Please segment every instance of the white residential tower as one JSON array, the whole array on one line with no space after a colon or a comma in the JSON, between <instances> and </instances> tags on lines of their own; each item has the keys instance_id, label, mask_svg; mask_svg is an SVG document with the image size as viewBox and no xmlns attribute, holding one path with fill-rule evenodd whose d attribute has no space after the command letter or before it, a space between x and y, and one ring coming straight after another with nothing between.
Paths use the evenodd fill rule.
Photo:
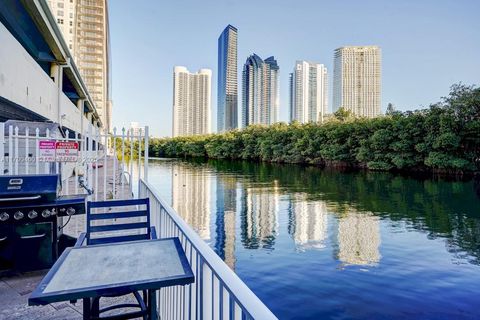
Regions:
<instances>
[{"instance_id":1,"label":"white residential tower","mask_svg":"<svg viewBox=\"0 0 480 320\"><path fill-rule=\"evenodd\" d=\"M105 129L110 132L112 117L111 78L111 64L108 11L108 0L48 0L51 11L74 58L76 64L94 102Z\"/></svg>"},{"instance_id":2,"label":"white residential tower","mask_svg":"<svg viewBox=\"0 0 480 320\"><path fill-rule=\"evenodd\" d=\"M381 114L381 49L377 46L348 46L336 49L334 55L334 82L333 111L337 111L341 107L351 112L353 115L363 117L375 117Z\"/></svg>"},{"instance_id":3,"label":"white residential tower","mask_svg":"<svg viewBox=\"0 0 480 320\"><path fill-rule=\"evenodd\" d=\"M196 73L190 73L185 67L179 66L174 67L173 104L173 136L199 135L211 133L210 125L211 101L211 78L212 72L208 69L201 69Z\"/></svg>"},{"instance_id":4,"label":"white residential tower","mask_svg":"<svg viewBox=\"0 0 480 320\"><path fill-rule=\"evenodd\" d=\"M324 117L328 110L328 101L327 70L324 65L312 62L302 61L297 61L293 73L290 74L290 121L297 121L301 123L314 122L323 122Z\"/></svg>"}]
</instances>

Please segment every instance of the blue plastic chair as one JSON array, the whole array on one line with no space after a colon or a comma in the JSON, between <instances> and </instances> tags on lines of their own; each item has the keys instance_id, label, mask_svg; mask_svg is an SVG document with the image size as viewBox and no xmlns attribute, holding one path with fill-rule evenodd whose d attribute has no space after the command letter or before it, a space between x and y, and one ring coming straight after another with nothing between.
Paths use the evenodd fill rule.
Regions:
<instances>
[{"instance_id":1,"label":"blue plastic chair","mask_svg":"<svg viewBox=\"0 0 480 320\"><path fill-rule=\"evenodd\" d=\"M121 200L91 202L87 202L87 217L86 232L81 234L77 240L75 247L82 246L86 241L86 245L104 244L131 241L153 239L157 239L155 227L150 226L150 209L149 198L143 199ZM145 301L148 301L147 291L143 291L143 299L138 292L119 292L114 295L110 295L105 297L115 297L133 293L138 303L139 304L119 304L100 309L100 298L93 299L91 310L92 319L131 319L141 317L147 320L148 312ZM129 312L119 315L100 317L100 314L108 311L122 308L140 308L140 311ZM135 205L135 210L130 210L122 211L118 209L110 210L114 208L122 208ZM135 218L134 222L120 222L117 220L125 218L131 219ZM131 231L136 229L138 234L121 234L122 231ZM105 221L99 225L94 222ZM139 206L146 206L141 210ZM94 212L100 210L102 212Z\"/></svg>"}]
</instances>

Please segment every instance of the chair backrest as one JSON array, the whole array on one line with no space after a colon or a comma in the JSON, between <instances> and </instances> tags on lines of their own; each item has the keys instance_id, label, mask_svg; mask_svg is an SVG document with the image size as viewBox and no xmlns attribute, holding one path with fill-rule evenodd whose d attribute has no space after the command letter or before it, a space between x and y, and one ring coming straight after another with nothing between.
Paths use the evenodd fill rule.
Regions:
<instances>
[{"instance_id":1,"label":"chair backrest","mask_svg":"<svg viewBox=\"0 0 480 320\"><path fill-rule=\"evenodd\" d=\"M119 200L87 202L87 224L86 237L87 245L119 242L139 240L150 239L150 211L149 198L143 199ZM133 205L133 209L131 208L125 208Z\"/></svg>"}]
</instances>

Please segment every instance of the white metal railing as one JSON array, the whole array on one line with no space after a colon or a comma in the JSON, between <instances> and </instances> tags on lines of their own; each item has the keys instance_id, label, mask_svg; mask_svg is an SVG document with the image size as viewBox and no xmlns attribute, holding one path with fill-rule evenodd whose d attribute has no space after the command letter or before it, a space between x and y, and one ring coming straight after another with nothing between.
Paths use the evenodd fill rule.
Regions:
<instances>
[{"instance_id":1,"label":"white metal railing","mask_svg":"<svg viewBox=\"0 0 480 320\"><path fill-rule=\"evenodd\" d=\"M128 129L122 128L118 134L117 129L113 128L113 133L103 133L97 128L89 124L83 134L77 132L73 134L66 129L63 136L58 128L53 132L43 123L27 122L19 122L19 125L8 125L0 122L0 175L45 174L55 173L60 175L62 183L61 194L83 193L88 192L79 185L79 177L83 178L86 186L94 191L92 199L96 200L113 198L117 198L117 188L127 186L132 194L132 185L125 182L124 174L129 176L129 182L133 174L134 165L138 166L137 176L141 176L142 159L144 163L143 178L148 177L148 152L144 152L144 157L142 158L142 151L148 150L148 126L141 130ZM40 140L70 142L77 142L79 147L77 160L72 162L63 162L47 160L40 156ZM99 167L103 167L103 172L100 173ZM129 151L126 146L131 146Z\"/></svg>"},{"instance_id":2,"label":"white metal railing","mask_svg":"<svg viewBox=\"0 0 480 320\"><path fill-rule=\"evenodd\" d=\"M88 131L82 135L76 132L71 138L69 129L65 131L65 137L61 134L59 129L52 124L49 124L50 128L45 126L45 123L23 122L19 125L7 125L4 123L0 123L0 175L39 174L48 174L55 173L61 175L64 186L63 191L68 195L69 187L68 173L75 173L77 180L80 168L80 164L86 163L89 158L96 158L105 151L103 147L99 142L99 139L94 137L93 130L93 126L89 127ZM78 160L74 162L60 162L44 159L40 153L40 141L48 141L77 142L80 147L78 154ZM78 191L78 186L76 186L74 191Z\"/></svg>"},{"instance_id":3,"label":"white metal railing","mask_svg":"<svg viewBox=\"0 0 480 320\"><path fill-rule=\"evenodd\" d=\"M195 277L195 282L187 286L176 286L160 290L158 297L160 319L232 319L236 320L251 319L259 319L263 320L278 319L246 285L195 232L158 194L143 178L139 180L139 196L150 198L151 216L152 224L156 227L158 238L173 237L179 237Z\"/></svg>"}]
</instances>

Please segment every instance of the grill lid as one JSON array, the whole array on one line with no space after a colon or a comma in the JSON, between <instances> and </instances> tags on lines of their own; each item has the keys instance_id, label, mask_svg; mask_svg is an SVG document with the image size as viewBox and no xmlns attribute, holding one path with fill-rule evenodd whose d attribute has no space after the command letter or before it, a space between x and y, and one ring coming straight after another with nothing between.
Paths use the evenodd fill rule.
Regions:
<instances>
[{"instance_id":1,"label":"grill lid","mask_svg":"<svg viewBox=\"0 0 480 320\"><path fill-rule=\"evenodd\" d=\"M59 176L55 174L41 175L10 175L0 176L0 206L1 206L7 203L15 203L48 202L55 201L57 194L58 182Z\"/></svg>"}]
</instances>

